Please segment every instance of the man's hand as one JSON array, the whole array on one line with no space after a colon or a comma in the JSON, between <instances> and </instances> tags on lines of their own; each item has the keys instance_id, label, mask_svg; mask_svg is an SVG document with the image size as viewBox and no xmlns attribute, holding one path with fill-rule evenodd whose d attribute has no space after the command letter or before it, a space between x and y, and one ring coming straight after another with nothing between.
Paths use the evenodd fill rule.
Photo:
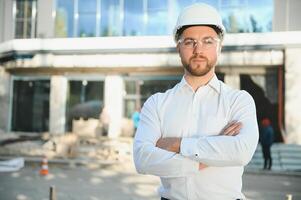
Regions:
<instances>
[{"instance_id":1,"label":"man's hand","mask_svg":"<svg viewBox=\"0 0 301 200\"><path fill-rule=\"evenodd\" d=\"M206 164L200 163L199 164L199 170L200 170L204 169L208 167Z\"/></svg>"},{"instance_id":2,"label":"man's hand","mask_svg":"<svg viewBox=\"0 0 301 200\"><path fill-rule=\"evenodd\" d=\"M161 138L157 141L156 146L156 147L167 150L168 151L169 151L173 152L178 153L180 152L181 138L172 137L168 137L166 138Z\"/></svg>"},{"instance_id":3,"label":"man's hand","mask_svg":"<svg viewBox=\"0 0 301 200\"><path fill-rule=\"evenodd\" d=\"M241 122L233 121L231 122L227 125L225 127L220 133L220 135L234 136L238 135L242 127L242 123Z\"/></svg>"}]
</instances>

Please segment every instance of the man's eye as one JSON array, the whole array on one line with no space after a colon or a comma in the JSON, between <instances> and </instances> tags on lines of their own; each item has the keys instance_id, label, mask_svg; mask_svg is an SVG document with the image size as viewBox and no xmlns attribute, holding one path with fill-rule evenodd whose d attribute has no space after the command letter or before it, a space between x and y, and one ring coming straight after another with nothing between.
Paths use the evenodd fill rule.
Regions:
<instances>
[{"instance_id":1,"label":"man's eye","mask_svg":"<svg viewBox=\"0 0 301 200\"><path fill-rule=\"evenodd\" d=\"M194 43L194 41L192 40L186 40L185 42L184 40L184 45L193 45Z\"/></svg>"},{"instance_id":2,"label":"man's eye","mask_svg":"<svg viewBox=\"0 0 301 200\"><path fill-rule=\"evenodd\" d=\"M205 44L213 44L214 42L214 40L212 39L208 39L210 38L206 39L203 41Z\"/></svg>"}]
</instances>

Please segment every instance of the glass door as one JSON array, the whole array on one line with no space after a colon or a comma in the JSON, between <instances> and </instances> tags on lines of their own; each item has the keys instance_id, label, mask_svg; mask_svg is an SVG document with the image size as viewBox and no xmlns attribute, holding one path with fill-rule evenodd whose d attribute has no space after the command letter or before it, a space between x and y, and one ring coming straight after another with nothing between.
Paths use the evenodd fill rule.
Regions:
<instances>
[{"instance_id":1,"label":"glass door","mask_svg":"<svg viewBox=\"0 0 301 200\"><path fill-rule=\"evenodd\" d=\"M33 132L41 132L48 131L49 127L49 104L50 84L50 80L15 80L13 83L13 97L12 120L12 131Z\"/></svg>"}]
</instances>

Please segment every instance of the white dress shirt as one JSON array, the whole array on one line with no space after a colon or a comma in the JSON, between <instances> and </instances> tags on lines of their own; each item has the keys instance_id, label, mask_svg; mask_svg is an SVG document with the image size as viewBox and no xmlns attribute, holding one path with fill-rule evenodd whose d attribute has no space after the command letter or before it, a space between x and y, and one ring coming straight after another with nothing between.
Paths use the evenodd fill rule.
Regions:
<instances>
[{"instance_id":1,"label":"white dress shirt","mask_svg":"<svg viewBox=\"0 0 301 200\"><path fill-rule=\"evenodd\" d=\"M228 200L232 199L245 198L241 191L242 189L242 176L244 167L251 159L255 151L258 141L258 130L255 105L251 96L245 91L236 90L229 87L219 80L214 76L207 85L200 87L195 93L183 76L182 81L173 88L163 93L158 93L151 96L145 103L142 109L139 125L135 136L134 145L134 159L136 168L139 173L155 175L161 178L161 186L159 189L160 196L173 200ZM161 149L156 147L156 143L160 137L181 137L182 139L179 154ZM242 123L242 128L237 136L226 136L221 134L222 129L230 122L235 120ZM199 171L199 162L209 166Z\"/></svg>"}]
</instances>

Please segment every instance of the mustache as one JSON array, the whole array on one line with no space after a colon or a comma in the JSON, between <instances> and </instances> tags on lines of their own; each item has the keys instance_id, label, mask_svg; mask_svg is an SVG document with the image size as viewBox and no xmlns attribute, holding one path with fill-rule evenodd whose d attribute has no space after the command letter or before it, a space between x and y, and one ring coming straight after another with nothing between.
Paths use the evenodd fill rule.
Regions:
<instances>
[{"instance_id":1,"label":"mustache","mask_svg":"<svg viewBox=\"0 0 301 200\"><path fill-rule=\"evenodd\" d=\"M206 59L204 60L208 61L208 58L202 55L196 54L197 55L193 55L190 59L190 61L194 59Z\"/></svg>"}]
</instances>

